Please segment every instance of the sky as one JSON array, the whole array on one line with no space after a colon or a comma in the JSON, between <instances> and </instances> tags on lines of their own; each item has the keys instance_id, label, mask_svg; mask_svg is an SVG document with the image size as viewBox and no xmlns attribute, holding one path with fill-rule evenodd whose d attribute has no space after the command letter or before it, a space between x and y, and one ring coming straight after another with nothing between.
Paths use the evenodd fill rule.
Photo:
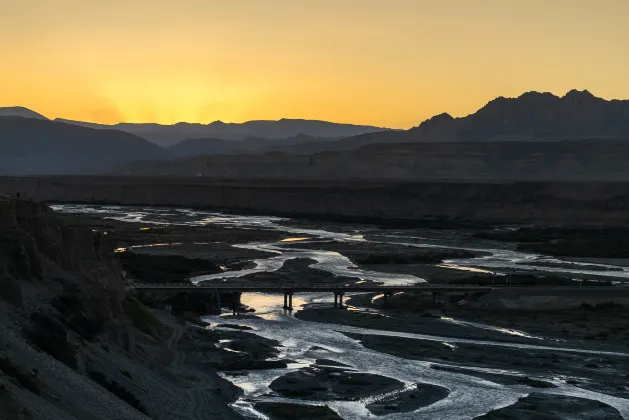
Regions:
<instances>
[{"instance_id":1,"label":"sky","mask_svg":"<svg viewBox=\"0 0 629 420\"><path fill-rule=\"evenodd\" d=\"M131 122L240 122L256 119L304 118L401 128L409 128L442 111L458 117L470 114L497 96L513 97L530 90L547 91L560 95L574 88L607 98L629 99L629 0L105 0L0 0L0 106L25 106L47 116L104 123Z\"/></svg>"}]
</instances>

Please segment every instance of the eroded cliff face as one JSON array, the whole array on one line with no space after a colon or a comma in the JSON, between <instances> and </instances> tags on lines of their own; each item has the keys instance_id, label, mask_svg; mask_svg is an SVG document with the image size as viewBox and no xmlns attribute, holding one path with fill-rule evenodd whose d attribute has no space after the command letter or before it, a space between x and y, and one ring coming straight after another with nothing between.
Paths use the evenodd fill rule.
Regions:
<instances>
[{"instance_id":1,"label":"eroded cliff face","mask_svg":"<svg viewBox=\"0 0 629 420\"><path fill-rule=\"evenodd\" d=\"M98 418L107 411L128 417L118 418L144 418L143 414L119 400L119 396L108 393L98 396L102 391L96 383L87 378L107 370L96 362L97 348L104 345L114 347L130 355L134 355L137 332L123 310L125 292L120 265L113 251L113 243L105 234L78 227L67 227L58 221L53 211L43 204L0 197L0 418ZM66 412L58 409L60 415L52 415L46 407L52 401L67 408ZM88 403L91 397L102 402ZM79 402L81 391L86 399ZM113 408L117 403L123 408ZM102 409L106 404L112 409ZM109 414L101 418L110 418Z\"/></svg>"},{"instance_id":2,"label":"eroded cliff face","mask_svg":"<svg viewBox=\"0 0 629 420\"><path fill-rule=\"evenodd\" d=\"M124 289L120 265L113 252L114 244L105 234L78 227L65 227L58 221L50 208L42 204L24 200L0 199L0 273L5 282L14 284L23 298L10 302L19 307L29 307L37 302L41 302L41 297L51 299L63 295L73 295L86 301L84 310L104 320L113 320L120 313L121 303L124 298Z\"/></svg>"}]
</instances>

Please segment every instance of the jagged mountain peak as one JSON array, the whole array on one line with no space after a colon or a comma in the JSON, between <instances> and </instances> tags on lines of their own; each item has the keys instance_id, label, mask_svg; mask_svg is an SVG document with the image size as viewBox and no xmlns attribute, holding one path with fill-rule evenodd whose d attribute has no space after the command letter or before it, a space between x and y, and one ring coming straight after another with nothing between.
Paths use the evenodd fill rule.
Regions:
<instances>
[{"instance_id":1,"label":"jagged mountain peak","mask_svg":"<svg viewBox=\"0 0 629 420\"><path fill-rule=\"evenodd\" d=\"M564 98L569 97L582 97L597 98L593 94L586 89L587 90L584 90L580 91L576 89L573 89L569 91L564 95Z\"/></svg>"},{"instance_id":2,"label":"jagged mountain peak","mask_svg":"<svg viewBox=\"0 0 629 420\"><path fill-rule=\"evenodd\" d=\"M524 93L517 98L518 99L525 100L552 99L559 99L559 97L549 92L544 92L530 91Z\"/></svg>"},{"instance_id":3,"label":"jagged mountain peak","mask_svg":"<svg viewBox=\"0 0 629 420\"><path fill-rule=\"evenodd\" d=\"M581 91L574 89L566 93L562 99L571 103L576 104L581 104L595 101L599 101L608 102L603 99L595 96L587 90Z\"/></svg>"},{"instance_id":4,"label":"jagged mountain peak","mask_svg":"<svg viewBox=\"0 0 629 420\"><path fill-rule=\"evenodd\" d=\"M517 97L498 97L490 101L476 112L462 118L453 118L446 114L440 114L425 121L410 131L410 138L400 137L400 141L427 142L484 142L507 141L559 141L570 139L599 138L629 140L629 100L608 100L597 97L587 90L578 90L574 89L561 96L557 96L552 93L532 91L524 93Z\"/></svg>"},{"instance_id":5,"label":"jagged mountain peak","mask_svg":"<svg viewBox=\"0 0 629 420\"><path fill-rule=\"evenodd\" d=\"M444 112L434 116L420 123L415 129L419 128L420 129L429 129L445 125L453 121L455 119L449 114Z\"/></svg>"}]
</instances>

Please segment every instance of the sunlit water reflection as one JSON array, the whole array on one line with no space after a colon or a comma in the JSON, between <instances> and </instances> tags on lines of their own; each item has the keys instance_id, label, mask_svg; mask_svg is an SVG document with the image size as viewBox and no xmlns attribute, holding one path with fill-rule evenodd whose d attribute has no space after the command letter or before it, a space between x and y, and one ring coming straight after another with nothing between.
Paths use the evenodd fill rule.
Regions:
<instances>
[{"instance_id":1,"label":"sunlit water reflection","mask_svg":"<svg viewBox=\"0 0 629 420\"><path fill-rule=\"evenodd\" d=\"M245 294L242 301L249 305L256 306L258 319L240 319L237 324L250 326L257 335L281 342L281 357L300 361L286 369L255 371L239 377L223 376L244 390L245 395L237 405L246 407L250 413L256 412L249 401L267 401L275 402L290 401L275 394L269 387L270 383L286 373L315 363L316 359L327 359L348 365L360 372L379 374L399 380L409 388L418 383L432 384L446 388L451 392L448 397L436 403L409 413L394 413L387 415L387 419L441 418L446 419L470 419L484 414L493 409L513 404L520 398L533 391L566 395L601 401L617 409L625 418L629 418L629 400L577 388L560 381L549 378L557 387L549 389L532 389L524 385L506 386L468 374L431 369L432 362L405 359L365 348L360 342L347 336L346 333L387 337L391 337L438 342L455 349L458 344L473 344L495 348L504 348L558 352L564 352L629 357L629 354L592 351L573 348L555 347L541 345L452 338L418 334L368 329L332 324L322 324L298 320L281 309L281 296L257 294ZM391 396L383 394L356 401L329 401L325 403L346 419L362 419L371 415L365 405ZM479 372L518 376L523 376L524 372L481 368L477 368ZM300 298L299 307L307 303L322 302L322 294L305 294ZM221 318L207 315L203 320L212 323L220 322ZM320 404L320 401L303 401L299 403Z\"/></svg>"},{"instance_id":2,"label":"sunlit water reflection","mask_svg":"<svg viewBox=\"0 0 629 420\"><path fill-rule=\"evenodd\" d=\"M284 232L293 236L282 241L268 244L244 244L235 246L252 247L266 247L268 252L272 248L281 256L266 264L269 271L275 271L281 267L286 260L297 258L311 258L320 262L312 268L325 270L337 275L352 275L356 278L355 266L346 258L339 254L324 261L319 261L325 254L325 241L348 242L365 242L425 248L447 248L481 252L485 255L472 258L447 260L440 266L444 268L491 273L500 273L508 270L529 271L538 273L584 275L629 280L629 267L600 263L587 263L576 261L566 261L551 257L506 249L489 248L471 243L464 246L452 244L448 238L444 239L412 236L403 231L396 235L382 233L376 230L366 239L363 233L349 233L290 226L289 219L271 216L236 215L187 209L174 209L64 204L51 206L58 212L96 214L106 218L128 222L139 222L158 225L192 225L201 226L213 224L244 229L263 229ZM282 247L303 240L315 240L322 245L320 250L307 250ZM404 284L423 280L412 276L399 276L388 281L400 281ZM252 271L243 271L240 275L245 275L265 271L265 266L260 266ZM238 277L236 273L231 272L222 278ZM291 258L280 255L292 252ZM335 265L334 271L329 271L330 265ZM376 273L381 277L386 276L382 273ZM259 259L255 264L262 264Z\"/></svg>"}]
</instances>

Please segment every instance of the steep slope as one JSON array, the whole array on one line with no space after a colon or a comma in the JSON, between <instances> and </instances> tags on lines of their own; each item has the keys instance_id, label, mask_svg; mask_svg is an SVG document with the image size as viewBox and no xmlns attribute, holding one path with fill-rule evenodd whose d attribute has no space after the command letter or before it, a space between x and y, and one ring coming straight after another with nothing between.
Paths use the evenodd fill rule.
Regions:
<instances>
[{"instance_id":1,"label":"steep slope","mask_svg":"<svg viewBox=\"0 0 629 420\"><path fill-rule=\"evenodd\" d=\"M98 130L62 123L17 117L0 117L0 174L75 174L96 173L118 164L141 160L167 159L171 156L168 152L141 138L127 133L113 130Z\"/></svg>"},{"instance_id":2,"label":"steep slope","mask_svg":"<svg viewBox=\"0 0 629 420\"><path fill-rule=\"evenodd\" d=\"M112 126L68 120L57 120L59 121L94 128L111 128L137 135L164 147L171 146L186 139L213 138L227 140L243 140L247 138L284 139L304 134L309 136L327 138L339 138L374 132L385 131L389 129L377 127L336 123L314 120L292 119L283 119L275 121L268 120L252 121L241 123L227 123L216 121L209 124L179 123L172 125L163 125L151 123L120 123Z\"/></svg>"},{"instance_id":3,"label":"steep slope","mask_svg":"<svg viewBox=\"0 0 629 420\"><path fill-rule=\"evenodd\" d=\"M135 353L136 333L121 309L125 295L120 266L114 256L112 244L105 235L78 228L67 228L58 222L50 209L38 203L0 198L0 387L0 418L49 419L111 418L142 419L148 418L137 409L142 407L137 399L130 398L125 402L90 379L97 372L104 376L105 367L101 362L101 346L107 343L112 362L126 352ZM123 391L127 387L117 382L119 389ZM128 405L137 400L137 408ZM113 372L118 372L121 367L114 367Z\"/></svg>"},{"instance_id":4,"label":"steep slope","mask_svg":"<svg viewBox=\"0 0 629 420\"><path fill-rule=\"evenodd\" d=\"M21 107L0 107L0 116L17 117L32 118L44 120L48 120L49 119L42 115L27 108Z\"/></svg>"},{"instance_id":5,"label":"steep slope","mask_svg":"<svg viewBox=\"0 0 629 420\"><path fill-rule=\"evenodd\" d=\"M0 419L57 420L148 420L181 420L202 417L209 407L217 418L231 419L240 418L228 406L236 397L233 386L209 369L201 369L187 360L188 351L179 351L177 346L186 342L183 337L191 333L182 325L175 325L171 316L164 315L159 318L126 291L121 265L114 251L119 238L105 227L85 225L79 221L64 224L49 207L35 202L0 197Z\"/></svg>"}]
</instances>

